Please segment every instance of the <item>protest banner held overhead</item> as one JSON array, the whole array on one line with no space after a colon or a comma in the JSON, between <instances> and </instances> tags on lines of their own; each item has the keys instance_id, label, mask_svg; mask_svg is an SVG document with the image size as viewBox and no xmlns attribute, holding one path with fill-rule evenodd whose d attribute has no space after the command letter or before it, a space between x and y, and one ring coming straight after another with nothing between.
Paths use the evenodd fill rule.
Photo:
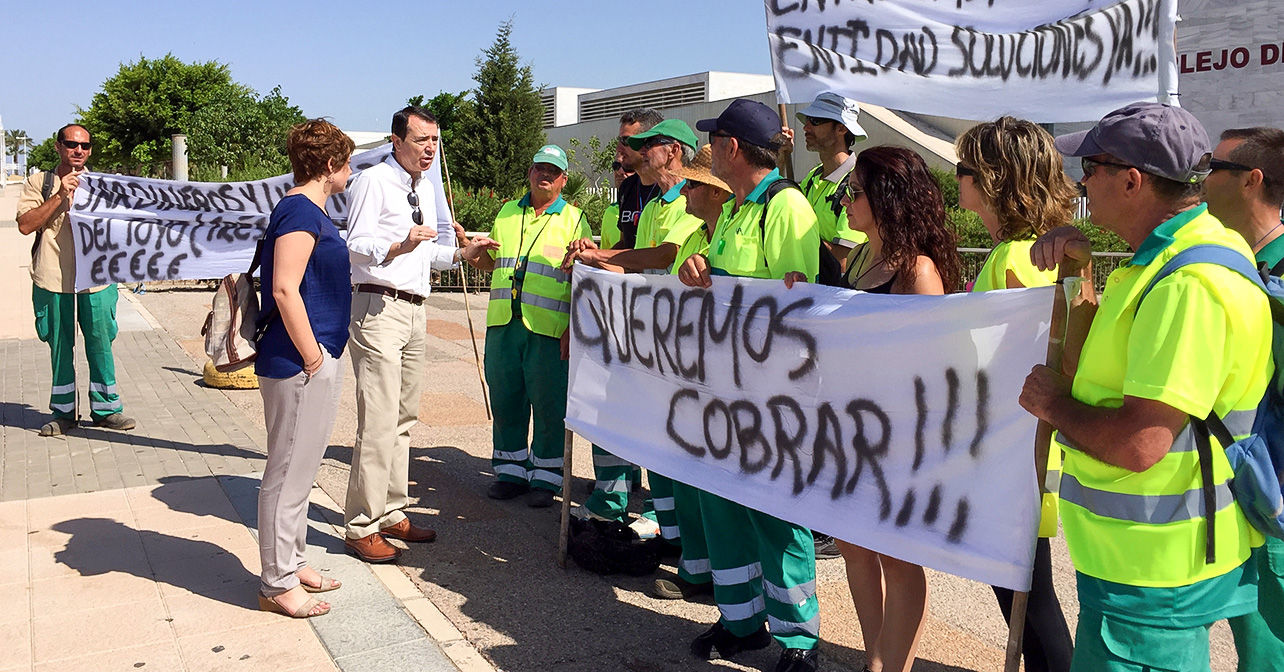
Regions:
<instances>
[{"instance_id":1,"label":"protest banner held overhead","mask_svg":"<svg viewBox=\"0 0 1284 672\"><path fill-rule=\"evenodd\" d=\"M1036 421L1016 403L1026 375L1046 354L1052 288L934 297L873 295L811 285L785 290L780 282L715 276L712 290L686 288L673 276L619 275L576 266L573 281L568 428L622 458L758 510L895 557L990 584L1021 590L1028 589L1038 514L1034 445Z\"/></svg>"},{"instance_id":2,"label":"protest banner held overhead","mask_svg":"<svg viewBox=\"0 0 1284 672\"><path fill-rule=\"evenodd\" d=\"M274 205L295 185L292 174L250 182L213 183L172 181L91 172L82 177L69 214L76 248L76 290L113 283L215 279L248 269L257 241L266 228ZM436 220L441 243L453 245L452 217L442 184L440 155L426 176L438 191ZM391 153L391 143L352 156L352 180L363 170L384 161ZM341 230L345 230L348 215L346 191L329 198L327 212Z\"/></svg>"},{"instance_id":3,"label":"protest banner held overhead","mask_svg":"<svg viewBox=\"0 0 1284 672\"><path fill-rule=\"evenodd\" d=\"M808 2L804 0L766 0L768 36L778 94L781 103L805 103L824 91L835 91L867 103L918 113L966 119L987 119L1006 114L1042 122L1091 121L1127 103L1143 100L1164 102L1177 91L1176 59L1173 44L1177 0L1068 0L1064 2L899 0L895 2Z\"/></svg>"}]
</instances>

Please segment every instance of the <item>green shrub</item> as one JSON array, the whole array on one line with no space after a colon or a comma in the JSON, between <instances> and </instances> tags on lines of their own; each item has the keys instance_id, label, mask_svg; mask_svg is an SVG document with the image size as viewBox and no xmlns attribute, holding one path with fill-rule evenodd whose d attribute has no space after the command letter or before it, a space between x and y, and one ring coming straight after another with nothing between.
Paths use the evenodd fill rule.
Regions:
<instances>
[{"instance_id":1,"label":"green shrub","mask_svg":"<svg viewBox=\"0 0 1284 672\"><path fill-rule=\"evenodd\" d=\"M504 203L511 198L496 193L494 189L483 189L479 190L460 190L454 192L454 211L456 219L466 231L475 232L489 232L492 228L495 219Z\"/></svg>"}]
</instances>

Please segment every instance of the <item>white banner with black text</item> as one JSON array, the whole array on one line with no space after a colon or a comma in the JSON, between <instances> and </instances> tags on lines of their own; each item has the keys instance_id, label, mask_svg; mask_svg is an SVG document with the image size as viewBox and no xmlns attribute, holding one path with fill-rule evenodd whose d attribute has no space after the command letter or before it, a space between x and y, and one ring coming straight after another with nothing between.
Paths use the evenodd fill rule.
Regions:
<instances>
[{"instance_id":1,"label":"white banner with black text","mask_svg":"<svg viewBox=\"0 0 1284 672\"><path fill-rule=\"evenodd\" d=\"M69 214L76 247L76 291L111 283L134 283L167 280L195 280L216 279L248 270L258 240L265 231L273 208L295 184L292 174L257 181L220 183L171 181L91 172L82 177ZM427 175L436 190L438 241L454 246L452 220L441 174L441 152ZM384 161L391 153L391 143L352 156L353 179L363 170ZM329 198L326 210L341 231L345 231L348 215L346 190Z\"/></svg>"},{"instance_id":2,"label":"white banner with black text","mask_svg":"<svg viewBox=\"0 0 1284 672\"><path fill-rule=\"evenodd\" d=\"M987 120L1006 114L1041 122L1095 121L1111 110L1142 100L1166 102L1176 92L1177 78L1174 32L1177 18L1176 0L1067 0L1036 2L1025 0L898 0L891 2L820 0L766 0L768 38L778 95L781 103L808 103L819 93L832 90L859 101L895 109L961 119Z\"/></svg>"},{"instance_id":3,"label":"white banner with black text","mask_svg":"<svg viewBox=\"0 0 1284 672\"><path fill-rule=\"evenodd\" d=\"M989 584L1028 590L1039 506L1034 459L1035 419L1018 406L1024 378L1046 355L1053 288L1023 289L938 297L877 295L804 284L786 290L781 282L715 276L711 290L685 287L675 277L608 273L577 265L573 273L570 379L566 427L619 456L677 480L778 517L894 557Z\"/></svg>"}]
</instances>

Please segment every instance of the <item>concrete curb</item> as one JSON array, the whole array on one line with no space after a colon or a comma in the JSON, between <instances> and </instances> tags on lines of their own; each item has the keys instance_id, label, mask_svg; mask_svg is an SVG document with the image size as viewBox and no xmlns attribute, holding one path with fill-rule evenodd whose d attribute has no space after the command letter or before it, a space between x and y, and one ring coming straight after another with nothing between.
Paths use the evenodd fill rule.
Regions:
<instances>
[{"instance_id":1,"label":"concrete curb","mask_svg":"<svg viewBox=\"0 0 1284 672\"><path fill-rule=\"evenodd\" d=\"M383 586L397 599L408 614L427 634L429 638L438 644L450 660L462 672L498 672L428 598L424 596L400 567L394 564L366 565ZM316 508L336 530L339 537L343 538L343 520L335 518L335 512L342 511L342 507L332 500L322 488L314 486L311 498Z\"/></svg>"},{"instance_id":2,"label":"concrete curb","mask_svg":"<svg viewBox=\"0 0 1284 672\"><path fill-rule=\"evenodd\" d=\"M358 599L338 608L325 618L308 621L338 668L344 672L372 672L387 669L439 672L448 668L464 672L498 672L414 585L399 567L392 565L371 565L345 554L342 545L343 533L342 508L315 484L310 493L309 534L309 564L324 572L335 572L344 579L344 594ZM257 539L257 483L262 474L251 474L233 479L219 477L220 485L245 524Z\"/></svg>"}]
</instances>

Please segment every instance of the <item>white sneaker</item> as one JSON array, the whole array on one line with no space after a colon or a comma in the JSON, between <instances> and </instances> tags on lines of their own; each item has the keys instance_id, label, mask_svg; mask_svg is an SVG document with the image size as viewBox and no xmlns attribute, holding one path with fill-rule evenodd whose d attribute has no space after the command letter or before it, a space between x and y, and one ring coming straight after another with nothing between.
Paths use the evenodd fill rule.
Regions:
<instances>
[{"instance_id":1,"label":"white sneaker","mask_svg":"<svg viewBox=\"0 0 1284 672\"><path fill-rule=\"evenodd\" d=\"M649 539L657 537L660 533L660 527L657 522L645 517L637 517L628 526L642 539Z\"/></svg>"}]
</instances>

